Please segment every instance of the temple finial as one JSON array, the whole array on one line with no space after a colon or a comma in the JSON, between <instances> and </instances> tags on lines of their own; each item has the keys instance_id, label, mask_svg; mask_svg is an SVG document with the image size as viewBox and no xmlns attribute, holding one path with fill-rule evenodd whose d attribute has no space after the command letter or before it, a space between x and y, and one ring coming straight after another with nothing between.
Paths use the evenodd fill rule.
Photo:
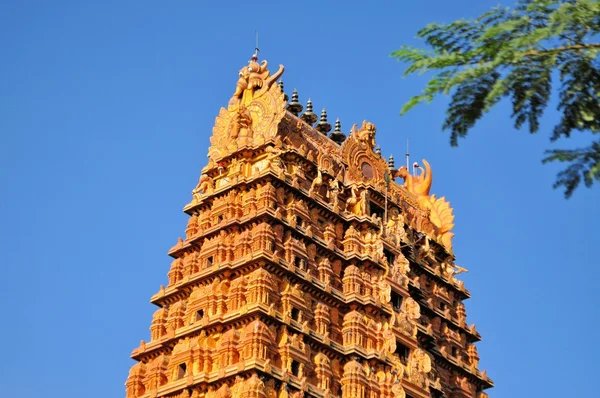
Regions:
<instances>
[{"instance_id":1,"label":"temple finial","mask_svg":"<svg viewBox=\"0 0 600 398\"><path fill-rule=\"evenodd\" d=\"M339 118L337 118L335 124L335 128L333 133L331 133L330 138L335 142L341 145L344 141L346 139L346 135L341 131L341 123Z\"/></svg>"},{"instance_id":2,"label":"temple finial","mask_svg":"<svg viewBox=\"0 0 600 398\"><path fill-rule=\"evenodd\" d=\"M313 113L313 107L311 99L309 98L307 102L306 110L301 117L301 119L311 126L316 122L318 118L316 114Z\"/></svg>"},{"instance_id":3,"label":"temple finial","mask_svg":"<svg viewBox=\"0 0 600 398\"><path fill-rule=\"evenodd\" d=\"M380 156L381 156L381 149L378 145L375 149L375 153Z\"/></svg>"},{"instance_id":4,"label":"temple finial","mask_svg":"<svg viewBox=\"0 0 600 398\"><path fill-rule=\"evenodd\" d=\"M284 88L284 84L283 80L281 80L278 82L278 86L283 94L284 94L284 100L287 102L289 98L287 94L285 93Z\"/></svg>"},{"instance_id":5,"label":"temple finial","mask_svg":"<svg viewBox=\"0 0 600 398\"><path fill-rule=\"evenodd\" d=\"M292 101L288 104L287 109L288 110L296 116L303 110L303 106L298 102L299 97L296 89L294 89L292 95L291 100Z\"/></svg>"},{"instance_id":6,"label":"temple finial","mask_svg":"<svg viewBox=\"0 0 600 398\"><path fill-rule=\"evenodd\" d=\"M390 168L390 169L394 169L395 167L395 163L393 155L390 155L389 157L388 164Z\"/></svg>"},{"instance_id":7,"label":"temple finial","mask_svg":"<svg viewBox=\"0 0 600 398\"><path fill-rule=\"evenodd\" d=\"M321 114L320 120L316 127L316 130L326 135L330 130L331 132L331 126L332 125L327 122L327 115L326 110L327 109L323 108Z\"/></svg>"}]
</instances>

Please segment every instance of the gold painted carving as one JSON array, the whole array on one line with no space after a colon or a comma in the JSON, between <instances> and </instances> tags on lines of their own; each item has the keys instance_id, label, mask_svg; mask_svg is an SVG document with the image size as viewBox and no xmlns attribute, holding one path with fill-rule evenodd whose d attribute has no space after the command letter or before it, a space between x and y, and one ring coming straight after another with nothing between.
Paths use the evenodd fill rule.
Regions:
<instances>
[{"instance_id":1,"label":"gold painted carving","mask_svg":"<svg viewBox=\"0 0 600 398\"><path fill-rule=\"evenodd\" d=\"M211 146L209 150L209 157L215 162L244 147L254 147L262 145L276 135L278 125L285 114L285 102L283 92L273 83L283 74L284 68L280 65L279 70L271 76L265 60L260 64L253 59L248 66L241 69L235 92L228 105L227 109L221 108L220 112L216 119L211 140Z\"/></svg>"},{"instance_id":2,"label":"gold painted carving","mask_svg":"<svg viewBox=\"0 0 600 398\"><path fill-rule=\"evenodd\" d=\"M452 239L454 235L451 231L454 226L454 216L450 204L444 197L436 199L436 195L429 195L432 182L431 166L424 158L423 163L425 166L420 175L413 176L408 171L407 166L402 166L398 171L394 177L400 177L404 179L404 187L410 192L417 196L419 205L429 211L429 218L435 229L435 239L443 245L448 251L452 252Z\"/></svg>"},{"instance_id":3,"label":"gold painted carving","mask_svg":"<svg viewBox=\"0 0 600 398\"><path fill-rule=\"evenodd\" d=\"M202 174L197 185L192 191L194 203L198 203L203 195L210 194L214 191L214 182L212 178L207 175Z\"/></svg>"},{"instance_id":4,"label":"gold painted carving","mask_svg":"<svg viewBox=\"0 0 600 398\"><path fill-rule=\"evenodd\" d=\"M342 158L348 166L347 172L345 174L345 180L346 184L354 182L363 182L378 185L384 184L384 176L388 169L388 164L382 157L374 152L376 127L371 122L363 121L361 128L357 129L355 124L353 127L349 137L344 142L342 146Z\"/></svg>"},{"instance_id":5,"label":"gold painted carving","mask_svg":"<svg viewBox=\"0 0 600 398\"><path fill-rule=\"evenodd\" d=\"M424 388L428 388L428 379L426 376L432 369L432 364L431 359L427 353L423 349L418 348L413 351L409 357L408 362L407 369L407 374L410 381Z\"/></svg>"},{"instance_id":6,"label":"gold painted carving","mask_svg":"<svg viewBox=\"0 0 600 398\"><path fill-rule=\"evenodd\" d=\"M374 124L369 122L365 120L362 124L361 128L357 130L357 124L354 124L351 131L351 135L354 135L359 142L363 144L372 149L375 147L375 140L376 128Z\"/></svg>"}]
</instances>

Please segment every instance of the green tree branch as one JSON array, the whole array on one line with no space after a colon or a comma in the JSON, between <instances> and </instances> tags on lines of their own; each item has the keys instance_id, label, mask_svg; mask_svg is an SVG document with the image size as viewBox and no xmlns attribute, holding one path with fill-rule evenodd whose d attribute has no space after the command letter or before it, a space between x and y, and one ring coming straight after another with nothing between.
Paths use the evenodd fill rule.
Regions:
<instances>
[{"instance_id":1,"label":"green tree branch","mask_svg":"<svg viewBox=\"0 0 600 398\"><path fill-rule=\"evenodd\" d=\"M407 65L404 76L434 72L421 94L414 96L402 106L401 115L423 102L428 103L440 95L451 95L442 130L450 130L450 145L457 146L459 138L466 137L478 120L503 98L510 98L512 105L512 117L517 130L527 125L531 134L539 131L541 118L548 105L553 89L558 93L559 101L557 109L562 115L551 136L552 140L570 136L573 131L600 132L600 43L596 41L600 32L600 1L588 0L519 0L513 10L503 7L497 7L473 20L460 20L445 24L430 24L419 31L418 36L426 43L426 48L403 46L391 55ZM588 187L600 180L600 144L594 143L587 148L575 150L551 150L542 162L565 162L570 165L558 175L555 187L562 187L566 197L570 197L581 181ZM558 81L551 81L558 71Z\"/></svg>"}]
</instances>

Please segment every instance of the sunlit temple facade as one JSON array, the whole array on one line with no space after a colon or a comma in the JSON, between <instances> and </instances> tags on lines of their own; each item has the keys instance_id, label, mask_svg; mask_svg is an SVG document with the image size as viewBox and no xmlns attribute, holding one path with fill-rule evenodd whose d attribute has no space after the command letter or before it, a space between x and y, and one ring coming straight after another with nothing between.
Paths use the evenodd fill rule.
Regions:
<instances>
[{"instance_id":1,"label":"sunlit temple facade","mask_svg":"<svg viewBox=\"0 0 600 398\"><path fill-rule=\"evenodd\" d=\"M404 166L398 169L375 148L376 125L366 121L353 126L346 138L338 120L333 131L324 111L318 119L309 103L304 113L296 92L289 99L280 80L284 66L271 74L255 55L241 71L233 96L216 118L206 164L184 210L190 217L184 235L168 252L172 259L166 287L162 286L150 301L158 307L151 322L149 339L133 350L134 364L126 381L126 398L166 397L173 398L274 398L325 397L359 398L412 397L485 398L492 382L479 367L476 343L481 338L474 325L467 325L464 301L470 294L456 275L466 270L455 264L451 241L454 217L448 202L431 194L432 172L426 160L412 173Z\"/></svg>"}]
</instances>

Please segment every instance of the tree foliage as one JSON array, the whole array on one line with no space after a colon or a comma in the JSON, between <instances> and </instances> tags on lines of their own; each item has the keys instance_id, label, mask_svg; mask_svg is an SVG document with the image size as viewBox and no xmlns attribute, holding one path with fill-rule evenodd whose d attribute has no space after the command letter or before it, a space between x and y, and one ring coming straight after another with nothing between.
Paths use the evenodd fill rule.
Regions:
<instances>
[{"instance_id":1,"label":"tree foliage","mask_svg":"<svg viewBox=\"0 0 600 398\"><path fill-rule=\"evenodd\" d=\"M401 113L405 113L419 103L431 101L440 94L451 95L443 128L451 132L450 141L452 146L458 145L458 139L465 136L480 118L503 98L509 98L512 104L512 116L516 129L527 127L532 134L540 130L540 119L550 100L553 82L558 91L559 101L557 110L562 114L551 135L553 141L563 137L570 137L573 131L600 133L600 65L598 58L600 47L600 1L584 0L519 0L513 9L497 7L474 20L460 20L447 24L430 24L418 32L418 37L425 40L427 49L405 46L391 55L408 65L403 75L434 72L421 94L413 97L403 107ZM543 162L566 162L568 167L559 173L554 186L564 188L565 196L569 198L581 181L588 187L600 180L600 139L585 148L570 150L548 150Z\"/></svg>"}]
</instances>

